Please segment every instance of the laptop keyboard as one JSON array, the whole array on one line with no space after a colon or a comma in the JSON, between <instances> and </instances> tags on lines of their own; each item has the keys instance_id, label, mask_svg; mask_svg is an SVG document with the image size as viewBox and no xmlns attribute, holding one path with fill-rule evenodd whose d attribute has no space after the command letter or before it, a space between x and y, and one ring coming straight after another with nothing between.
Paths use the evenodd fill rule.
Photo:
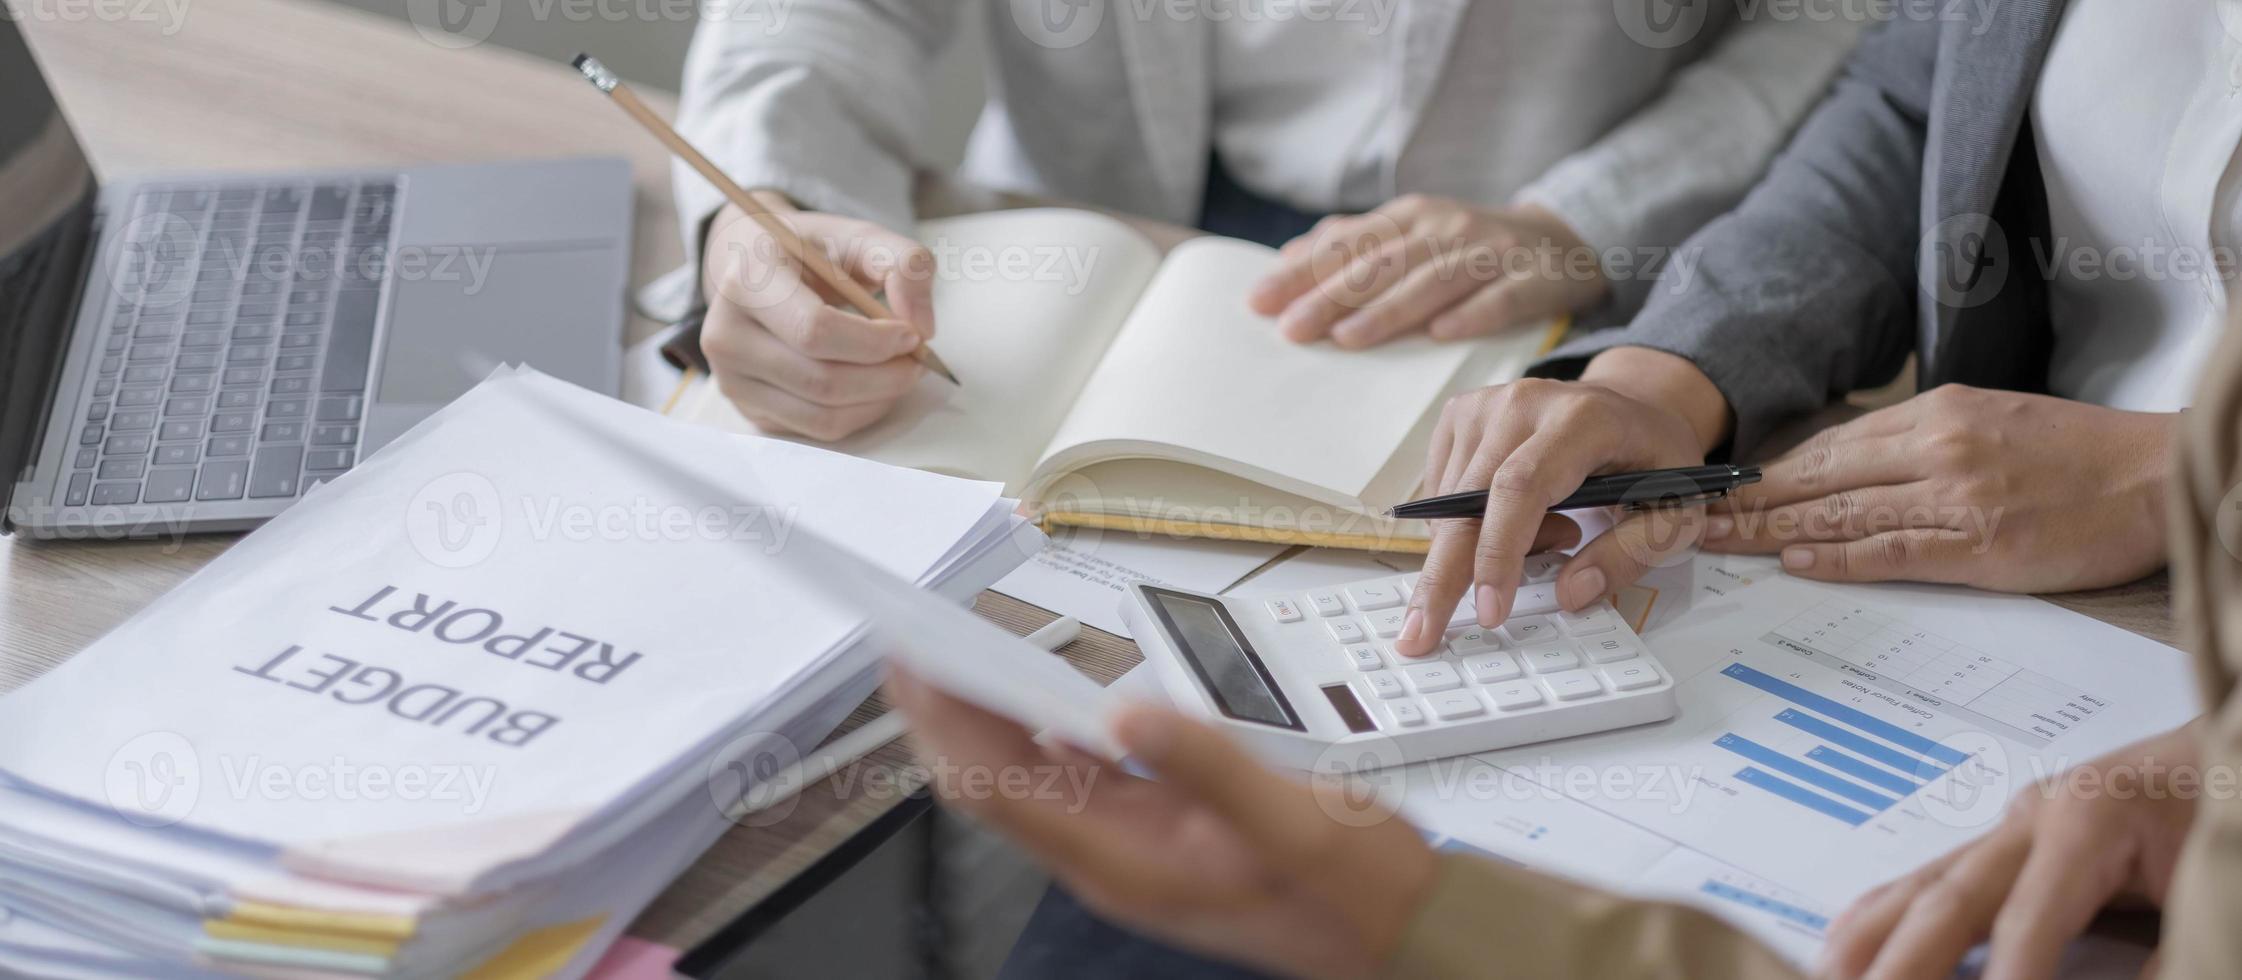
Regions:
<instances>
[{"instance_id":1,"label":"laptop keyboard","mask_svg":"<svg viewBox=\"0 0 2242 980\"><path fill-rule=\"evenodd\" d=\"M133 198L108 283L116 297L102 326L100 353L85 403L64 497L66 507L291 498L355 464L381 281L388 268L396 183L380 180L219 188L150 188Z\"/></svg>"}]
</instances>

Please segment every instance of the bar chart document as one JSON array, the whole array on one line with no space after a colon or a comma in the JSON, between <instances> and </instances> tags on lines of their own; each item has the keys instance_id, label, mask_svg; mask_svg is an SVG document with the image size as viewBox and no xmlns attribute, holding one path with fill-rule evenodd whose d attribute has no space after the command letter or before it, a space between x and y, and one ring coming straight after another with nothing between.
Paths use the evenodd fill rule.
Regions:
<instances>
[{"instance_id":1,"label":"bar chart document","mask_svg":"<svg viewBox=\"0 0 2242 980\"><path fill-rule=\"evenodd\" d=\"M1912 869L1991 829L2012 797L2062 769L2185 722L2196 711L2191 668L2181 652L2035 599L1925 586L1825 586L1782 575L1770 561L1702 556L1649 579L1661 598L1643 635L1676 676L1682 709L1672 722L1477 757L1735 871L1780 886L1780 899L1740 891L1733 878L1698 889L1707 896L1758 909L1816 909L1792 916L1795 925L1844 906L1868 887ZM1445 812L1458 816L1472 807L1452 802Z\"/></svg>"}]
</instances>

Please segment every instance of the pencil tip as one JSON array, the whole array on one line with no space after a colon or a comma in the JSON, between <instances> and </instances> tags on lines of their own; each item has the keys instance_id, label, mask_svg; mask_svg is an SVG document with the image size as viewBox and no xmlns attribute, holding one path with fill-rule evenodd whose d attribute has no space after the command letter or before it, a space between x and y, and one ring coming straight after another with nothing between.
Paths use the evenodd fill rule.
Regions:
<instances>
[{"instance_id":1,"label":"pencil tip","mask_svg":"<svg viewBox=\"0 0 2242 980\"><path fill-rule=\"evenodd\" d=\"M962 384L955 374L931 349L922 346L919 350L918 359L923 366L953 386L962 388Z\"/></svg>"}]
</instances>

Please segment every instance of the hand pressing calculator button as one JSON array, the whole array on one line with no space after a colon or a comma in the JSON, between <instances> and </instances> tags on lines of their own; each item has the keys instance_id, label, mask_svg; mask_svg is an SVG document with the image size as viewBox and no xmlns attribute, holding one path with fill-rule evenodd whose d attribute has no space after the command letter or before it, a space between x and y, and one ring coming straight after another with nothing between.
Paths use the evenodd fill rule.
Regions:
<instances>
[{"instance_id":1,"label":"hand pressing calculator button","mask_svg":"<svg viewBox=\"0 0 2242 980\"><path fill-rule=\"evenodd\" d=\"M1309 591L1235 598L1204 595L1142 583L1129 586L1121 611L1156 675L1176 705L1219 726L1268 762L1303 769L1358 764L1365 757L1396 764L1492 750L1661 721L1677 711L1673 679L1607 602L1570 614L1556 607L1553 586L1547 580L1521 588L1509 619L1501 628L1481 629L1466 606L1428 657L1401 657L1390 650L1406 617L1415 577L1386 577ZM1375 741L1376 751L1332 752L1331 748ZM1555 559L1540 561L1533 571L1546 579L1559 566Z\"/></svg>"}]
</instances>

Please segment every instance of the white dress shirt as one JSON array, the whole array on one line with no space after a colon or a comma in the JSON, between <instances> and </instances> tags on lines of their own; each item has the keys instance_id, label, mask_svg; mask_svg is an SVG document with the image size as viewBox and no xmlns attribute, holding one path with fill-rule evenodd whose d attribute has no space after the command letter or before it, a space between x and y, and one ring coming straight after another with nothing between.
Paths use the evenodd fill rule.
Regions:
<instances>
[{"instance_id":1,"label":"white dress shirt","mask_svg":"<svg viewBox=\"0 0 2242 980\"><path fill-rule=\"evenodd\" d=\"M1242 3L1212 30L1212 141L1225 166L1243 187L1307 210L1368 210L1385 201L1392 146L1379 141L1380 122L1399 102L1396 34L1367 16L1349 16L1349 7Z\"/></svg>"},{"instance_id":2,"label":"white dress shirt","mask_svg":"<svg viewBox=\"0 0 2242 980\"><path fill-rule=\"evenodd\" d=\"M933 156L928 77L971 7L983 7L988 98L958 173L970 185L1048 196L1175 223L1196 221L1212 149L1249 188L1309 210L1363 210L1401 192L1443 195L1494 207L1522 201L1549 207L1597 249L1670 249L1743 196L1825 88L1863 25L1853 18L1744 15L1746 5L1694 4L1703 17L1652 35L1622 15L1643 8L1578 0L1377 0L1358 3L1147 3L1140 0L792 0L782 22L705 15L687 56L678 129L743 185L781 190L809 208L853 215L902 230L914 224L913 192ZM724 202L711 186L680 164L675 188L689 255L698 256L700 223ZM1368 14L1370 33L1313 34L1323 23L1244 24L1244 15L1285 9ZM1648 278L1614 280L1612 309L1629 310L1648 289ZM1283 64L1243 65L1247 52L1274 44ZM1284 118L1304 98L1315 110Z\"/></svg>"},{"instance_id":3,"label":"white dress shirt","mask_svg":"<svg viewBox=\"0 0 2242 980\"><path fill-rule=\"evenodd\" d=\"M2052 240L2041 254L2011 258L2013 263L2047 263L2051 275L2050 314L2056 338L2049 386L2058 395L2129 410L2177 411L2192 403L2194 376L2218 338L2227 316L2234 250L2242 241L2236 150L2242 139L2242 0L2074 0L2058 28L2035 93L2033 118L2047 191Z\"/></svg>"}]
</instances>

